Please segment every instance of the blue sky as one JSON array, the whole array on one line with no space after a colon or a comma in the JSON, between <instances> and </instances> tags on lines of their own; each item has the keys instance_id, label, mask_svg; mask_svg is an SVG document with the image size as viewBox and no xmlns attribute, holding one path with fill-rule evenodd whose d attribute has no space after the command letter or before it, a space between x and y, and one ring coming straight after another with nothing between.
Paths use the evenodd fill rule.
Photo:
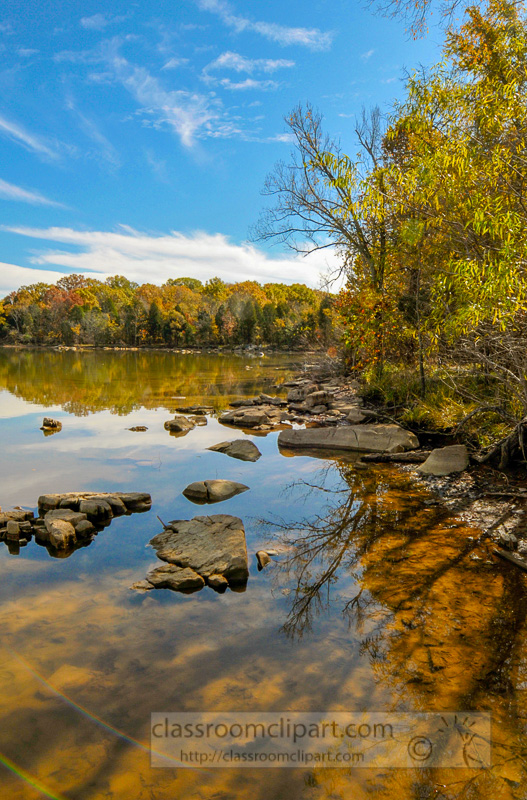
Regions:
<instances>
[{"instance_id":1,"label":"blue sky","mask_svg":"<svg viewBox=\"0 0 527 800\"><path fill-rule=\"evenodd\" d=\"M217 274L227 280L304 281L317 286L319 272L335 262L329 250L302 260L286 250L248 242L248 232L266 201L260 194L266 175L280 158L287 161L291 147L283 118L295 105L309 101L324 114L326 130L340 138L346 153L354 154L353 126L363 104L388 110L394 98L404 96L404 71L438 60L441 35L434 27L426 38L414 42L405 32L405 21L383 19L352 0L267 0L188 0L127 3L65 2L58 0L3 0L0 10L0 296L25 283L56 280L61 273L82 272L103 279L110 274L122 274L139 282L163 283L167 278L191 275L204 280Z\"/></svg>"}]
</instances>

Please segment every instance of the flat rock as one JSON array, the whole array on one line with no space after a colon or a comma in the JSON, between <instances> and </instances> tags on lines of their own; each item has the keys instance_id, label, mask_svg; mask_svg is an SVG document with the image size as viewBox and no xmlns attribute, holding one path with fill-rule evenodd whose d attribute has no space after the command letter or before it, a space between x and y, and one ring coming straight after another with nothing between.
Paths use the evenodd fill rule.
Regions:
<instances>
[{"instance_id":1,"label":"flat rock","mask_svg":"<svg viewBox=\"0 0 527 800\"><path fill-rule=\"evenodd\" d=\"M315 428L308 428L301 430L291 430L281 431L278 437L278 443L280 447L294 449L319 449L340 451L345 450L363 452L378 452L397 453L419 448L418 438L413 434L394 424L385 425L367 425Z\"/></svg>"},{"instance_id":2,"label":"flat rock","mask_svg":"<svg viewBox=\"0 0 527 800\"><path fill-rule=\"evenodd\" d=\"M127 429L127 430L135 432L144 432L148 430L147 426L139 425L138 426L134 426Z\"/></svg>"},{"instance_id":3,"label":"flat rock","mask_svg":"<svg viewBox=\"0 0 527 800\"><path fill-rule=\"evenodd\" d=\"M58 494L48 494L40 496L38 500L39 515L44 516L47 511L60 508L62 509L69 508L79 512L81 502L87 500L96 503L103 503L109 507L114 516L124 513L138 512L148 510L151 506L151 495L145 492L115 492L111 493L91 492L70 492Z\"/></svg>"},{"instance_id":4,"label":"flat rock","mask_svg":"<svg viewBox=\"0 0 527 800\"><path fill-rule=\"evenodd\" d=\"M232 481L220 479L212 479L192 483L183 490L183 495L194 502L209 503L221 502L228 499L236 495L249 490L249 487L243 484Z\"/></svg>"},{"instance_id":5,"label":"flat rock","mask_svg":"<svg viewBox=\"0 0 527 800\"><path fill-rule=\"evenodd\" d=\"M368 415L362 411L359 407L352 407L348 412L346 416L347 420L352 424L360 424L364 422L368 419Z\"/></svg>"},{"instance_id":6,"label":"flat rock","mask_svg":"<svg viewBox=\"0 0 527 800\"><path fill-rule=\"evenodd\" d=\"M254 443L252 441L244 439L236 439L238 440L221 442L208 448L209 450L223 453L231 457L246 461L256 462L261 457L261 453Z\"/></svg>"},{"instance_id":7,"label":"flat rock","mask_svg":"<svg viewBox=\"0 0 527 800\"><path fill-rule=\"evenodd\" d=\"M49 511L45 514L44 521L49 532L49 527L53 521L58 519L69 522L75 529L80 522L88 520L86 513L77 512L71 509L65 508L61 508Z\"/></svg>"},{"instance_id":8,"label":"flat rock","mask_svg":"<svg viewBox=\"0 0 527 800\"><path fill-rule=\"evenodd\" d=\"M249 575L245 533L242 519L229 515L218 514L209 516L198 516L190 520L173 520L164 531L156 535L150 542L160 559L180 567L192 569L206 580L213 575L223 575L230 584L245 584Z\"/></svg>"},{"instance_id":9,"label":"flat rock","mask_svg":"<svg viewBox=\"0 0 527 800\"><path fill-rule=\"evenodd\" d=\"M205 584L204 578L192 569L187 567L182 567L172 564L163 564L147 572L146 581L156 588L168 588L174 591L190 592L195 591L199 591Z\"/></svg>"},{"instance_id":10,"label":"flat rock","mask_svg":"<svg viewBox=\"0 0 527 800\"><path fill-rule=\"evenodd\" d=\"M440 476L444 476L465 470L469 466L469 461L467 449L465 445L452 445L446 447L434 449L424 463L417 468L418 472L425 475Z\"/></svg>"}]
</instances>

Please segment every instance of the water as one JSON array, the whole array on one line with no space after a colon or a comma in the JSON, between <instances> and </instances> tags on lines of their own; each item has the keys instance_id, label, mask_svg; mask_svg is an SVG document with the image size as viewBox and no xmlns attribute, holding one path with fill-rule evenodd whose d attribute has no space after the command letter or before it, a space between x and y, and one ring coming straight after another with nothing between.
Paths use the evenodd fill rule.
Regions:
<instances>
[{"instance_id":1,"label":"water","mask_svg":"<svg viewBox=\"0 0 527 800\"><path fill-rule=\"evenodd\" d=\"M34 509L39 494L77 490L151 492L152 511L116 519L88 545L58 560L32 541L15 556L0 542L0 775L2 799L31 800L38 797L174 799L383 798L525 798L526 693L525 578L517 569L491 561L490 548L475 541L479 533L424 502L429 494L406 473L385 467L356 470L352 461L280 454L275 433L251 436L263 454L257 463L242 462L205 449L214 443L247 435L219 424L214 417L182 438L170 436L162 427L178 405L206 403L222 409L233 399L268 390L291 373L297 359L125 352L61 353L0 350L0 501L4 509L18 505ZM490 711L493 719L493 770L253 769L151 769L149 756L150 714L154 711ZM159 590L142 596L128 589L157 561L147 541L160 529L157 519L187 519L206 512L235 514L244 520L251 572L246 591L218 595L208 588L190 596ZM180 493L192 481L218 477L241 481L251 490L208 510L190 503ZM272 566L258 573L254 553L264 546L277 546L283 553ZM63 431L45 438L39 428L44 414L62 420ZM133 425L147 425L143 434L125 430Z\"/></svg>"}]
</instances>

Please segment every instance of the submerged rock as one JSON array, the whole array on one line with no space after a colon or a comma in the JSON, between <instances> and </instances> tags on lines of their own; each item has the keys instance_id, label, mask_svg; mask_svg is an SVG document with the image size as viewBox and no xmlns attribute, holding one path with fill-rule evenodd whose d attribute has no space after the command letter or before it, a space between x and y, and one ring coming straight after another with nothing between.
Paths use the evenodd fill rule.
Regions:
<instances>
[{"instance_id":1,"label":"submerged rock","mask_svg":"<svg viewBox=\"0 0 527 800\"><path fill-rule=\"evenodd\" d=\"M181 568L189 568L200 575L207 584L211 577L220 575L231 585L245 585L249 575L245 533L242 519L229 515L219 514L208 516L198 516L190 520L176 520L171 522L164 531L156 535L150 542L160 559Z\"/></svg>"},{"instance_id":2,"label":"submerged rock","mask_svg":"<svg viewBox=\"0 0 527 800\"><path fill-rule=\"evenodd\" d=\"M213 479L192 483L183 490L183 495L190 500L197 503L212 503L224 501L236 495L249 490L249 487L243 484L232 481L220 479Z\"/></svg>"},{"instance_id":3,"label":"submerged rock","mask_svg":"<svg viewBox=\"0 0 527 800\"><path fill-rule=\"evenodd\" d=\"M236 439L238 440L221 442L208 448L209 450L223 453L231 457L246 461L256 462L261 457L261 453L254 443L247 439Z\"/></svg>"},{"instance_id":4,"label":"submerged rock","mask_svg":"<svg viewBox=\"0 0 527 800\"><path fill-rule=\"evenodd\" d=\"M394 424L362 425L331 428L309 428L301 430L291 430L281 431L278 438L279 447L294 449L302 449L345 450L363 452L378 452L397 453L419 448L419 441L415 435Z\"/></svg>"},{"instance_id":5,"label":"submerged rock","mask_svg":"<svg viewBox=\"0 0 527 800\"><path fill-rule=\"evenodd\" d=\"M468 452L465 445L454 445L441 448L439 448L432 451L424 463L416 470L423 475L444 476L465 470L469 464Z\"/></svg>"}]
</instances>

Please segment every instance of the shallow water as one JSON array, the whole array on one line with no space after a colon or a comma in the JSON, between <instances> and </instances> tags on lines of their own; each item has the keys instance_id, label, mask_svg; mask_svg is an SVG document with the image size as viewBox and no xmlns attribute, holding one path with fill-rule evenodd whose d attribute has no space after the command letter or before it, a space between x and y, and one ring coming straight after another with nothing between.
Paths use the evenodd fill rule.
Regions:
<instances>
[{"instance_id":1,"label":"shallow water","mask_svg":"<svg viewBox=\"0 0 527 800\"><path fill-rule=\"evenodd\" d=\"M206 450L210 444L247 435L219 424L214 417L182 438L171 436L162 428L177 406L205 402L220 410L231 400L266 390L289 374L296 359L136 352L61 353L0 350L0 502L5 509L18 505L35 509L39 494L77 490L151 492L152 511L116 519L90 545L58 559L33 541L14 555L0 542L0 796L20 800L40 797L185 799L364 798L525 798L527 654L525 631L526 596L524 575L505 564L493 562L490 548L477 542L479 532L445 516L409 474L383 466L360 471L350 462L279 453L276 433L251 437L264 455L254 464ZM493 766L491 770L363 769L152 769L149 756L150 714L156 711L272 711L489 711L493 722ZM209 589L188 596L161 589L142 596L128 589L157 561L148 541L160 528L157 519L187 519L206 512L235 514L244 520L250 563L247 591L218 594ZM190 481L218 477L241 481L251 490L204 511L180 494ZM261 573L256 569L255 551L264 546L276 546L283 554ZM61 419L63 431L45 438L39 428L45 414ZM147 425L146 433L127 431L133 425Z\"/></svg>"}]
</instances>

